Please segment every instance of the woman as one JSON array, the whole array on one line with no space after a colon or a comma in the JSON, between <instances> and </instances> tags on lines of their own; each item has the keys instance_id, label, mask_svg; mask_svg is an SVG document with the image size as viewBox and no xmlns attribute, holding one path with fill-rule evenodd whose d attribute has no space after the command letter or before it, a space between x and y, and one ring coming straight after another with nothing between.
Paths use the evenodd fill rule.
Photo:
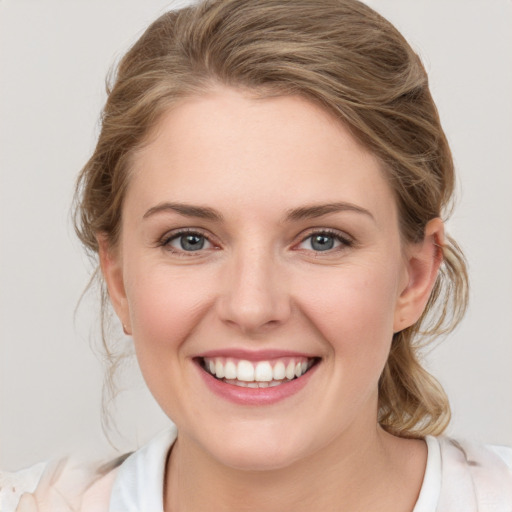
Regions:
<instances>
[{"instance_id":1,"label":"woman","mask_svg":"<svg viewBox=\"0 0 512 512\"><path fill-rule=\"evenodd\" d=\"M296 2L213 1L160 17L122 60L105 108L98 147L80 175L76 230L87 248L98 255L109 298L127 335L133 336L138 360L149 389L179 430L155 440L93 483L84 494L74 489L64 495L80 496L82 510L289 510L505 510L511 503L510 451L475 447L433 437L443 432L449 420L448 402L440 386L419 364L416 352L420 340L452 329L466 309L465 262L456 244L445 234L441 217L450 200L454 181L452 160L420 61L399 33L376 13L356 1ZM37 492L21 499L20 510L45 503Z\"/></svg>"}]
</instances>

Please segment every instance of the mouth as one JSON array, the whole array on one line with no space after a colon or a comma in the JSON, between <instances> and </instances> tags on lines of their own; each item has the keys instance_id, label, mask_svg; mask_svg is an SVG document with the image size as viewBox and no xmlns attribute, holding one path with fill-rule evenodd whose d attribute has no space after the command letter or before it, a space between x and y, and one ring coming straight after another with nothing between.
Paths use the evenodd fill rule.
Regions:
<instances>
[{"instance_id":1,"label":"mouth","mask_svg":"<svg viewBox=\"0 0 512 512\"><path fill-rule=\"evenodd\" d=\"M230 385L245 388L268 388L281 386L300 379L305 375L321 360L317 357L287 356L264 360L254 361L229 357L203 357L197 358L198 363L203 370L217 380Z\"/></svg>"}]
</instances>

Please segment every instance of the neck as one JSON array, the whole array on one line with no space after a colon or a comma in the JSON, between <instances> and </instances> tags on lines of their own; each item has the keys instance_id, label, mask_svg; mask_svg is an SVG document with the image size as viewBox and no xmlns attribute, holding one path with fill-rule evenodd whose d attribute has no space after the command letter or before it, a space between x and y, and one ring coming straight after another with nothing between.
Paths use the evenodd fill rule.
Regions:
<instances>
[{"instance_id":1,"label":"neck","mask_svg":"<svg viewBox=\"0 0 512 512\"><path fill-rule=\"evenodd\" d=\"M426 448L424 442L396 438L375 426L363 434L357 429L333 441L307 458L293 463L283 468L263 471L241 470L228 467L209 457L191 440L180 434L168 460L166 481L165 512L193 512L214 509L218 512L250 511L271 512L286 510L301 512L341 510L345 512L366 510L379 511L411 511L417 498L423 477L426 459Z\"/></svg>"}]
</instances>

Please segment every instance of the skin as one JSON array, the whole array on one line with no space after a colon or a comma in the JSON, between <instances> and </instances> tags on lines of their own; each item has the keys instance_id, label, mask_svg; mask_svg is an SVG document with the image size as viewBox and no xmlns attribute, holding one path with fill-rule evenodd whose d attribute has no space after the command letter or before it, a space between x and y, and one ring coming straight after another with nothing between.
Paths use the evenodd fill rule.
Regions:
<instances>
[{"instance_id":1,"label":"skin","mask_svg":"<svg viewBox=\"0 0 512 512\"><path fill-rule=\"evenodd\" d=\"M347 129L320 108L299 97L257 99L246 92L219 87L203 95L183 100L163 117L143 149L136 155L122 214L122 230L118 247L110 247L106 236L99 236L101 265L116 312L128 333L132 334L141 370L154 397L177 426L180 434L168 460L165 487L166 512L207 510L214 501L216 511L342 510L412 511L422 482L427 452L423 441L399 439L384 432L377 424L377 384L388 355L393 333L413 324L421 315L437 275L441 257L436 245L443 242L443 223L437 218L428 223L422 244L404 244L400 236L395 199L377 159L351 136ZM292 350L322 358L306 386L295 395L270 406L241 406L214 395L205 385L193 357L209 349ZM185 227L205 237L203 250L185 252L176 233ZM291 210L342 202L346 208L314 217L290 217ZM161 206L178 203L215 210L222 219L200 217ZM310 235L325 232L336 238L332 250L316 251Z\"/></svg>"}]
</instances>

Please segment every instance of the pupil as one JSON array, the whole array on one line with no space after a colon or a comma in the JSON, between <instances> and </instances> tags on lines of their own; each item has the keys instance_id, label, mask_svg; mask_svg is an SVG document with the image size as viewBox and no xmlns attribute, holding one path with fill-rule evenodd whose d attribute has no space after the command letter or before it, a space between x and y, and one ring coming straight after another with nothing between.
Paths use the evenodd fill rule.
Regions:
<instances>
[{"instance_id":1,"label":"pupil","mask_svg":"<svg viewBox=\"0 0 512 512\"><path fill-rule=\"evenodd\" d=\"M324 235L315 235L312 240L312 246L314 250L320 251L324 251L332 249L334 245L334 240L332 236Z\"/></svg>"},{"instance_id":2,"label":"pupil","mask_svg":"<svg viewBox=\"0 0 512 512\"><path fill-rule=\"evenodd\" d=\"M182 236L180 241L183 249L189 251L196 251L202 249L204 246L204 237L197 235L191 234Z\"/></svg>"}]
</instances>

